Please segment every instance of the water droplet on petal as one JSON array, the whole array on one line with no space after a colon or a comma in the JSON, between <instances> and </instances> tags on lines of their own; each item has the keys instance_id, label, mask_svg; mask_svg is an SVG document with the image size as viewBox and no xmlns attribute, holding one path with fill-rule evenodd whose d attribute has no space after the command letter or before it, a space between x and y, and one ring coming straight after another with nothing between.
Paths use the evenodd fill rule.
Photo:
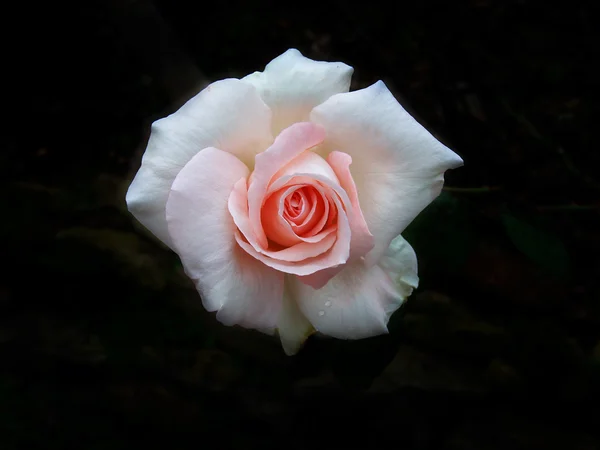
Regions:
<instances>
[{"instance_id":1,"label":"water droplet on petal","mask_svg":"<svg viewBox=\"0 0 600 450\"><path fill-rule=\"evenodd\" d=\"M331 301L326 301L325 304L326 307L331 307L332 303Z\"/></svg>"},{"instance_id":2,"label":"water droplet on petal","mask_svg":"<svg viewBox=\"0 0 600 450\"><path fill-rule=\"evenodd\" d=\"M318 312L319 317L320 316L324 316L325 315L325 311L322 310Z\"/></svg>"}]
</instances>

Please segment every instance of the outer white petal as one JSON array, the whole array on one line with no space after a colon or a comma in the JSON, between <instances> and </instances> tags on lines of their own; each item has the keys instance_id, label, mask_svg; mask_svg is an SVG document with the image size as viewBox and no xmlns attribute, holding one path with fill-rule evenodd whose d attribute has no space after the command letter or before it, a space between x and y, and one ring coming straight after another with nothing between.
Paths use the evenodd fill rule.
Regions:
<instances>
[{"instance_id":1,"label":"outer white petal","mask_svg":"<svg viewBox=\"0 0 600 450\"><path fill-rule=\"evenodd\" d=\"M283 274L267 267L253 258L238 246L234 238L236 227L227 207L228 198L235 182L248 176L248 168L233 155L215 148L207 148L198 153L179 173L174 181L166 207L166 215L170 234L176 251L180 256L187 275L195 281L205 307L209 311L219 310L216 318L227 325L239 324L247 328L254 328L266 332L272 332L277 325L283 294Z\"/></svg>"},{"instance_id":2,"label":"outer white petal","mask_svg":"<svg viewBox=\"0 0 600 450\"><path fill-rule=\"evenodd\" d=\"M352 156L353 163L350 169L357 188L361 208L368 227L375 239L375 248L365 257L369 265L377 263L393 238L402 232L406 227L440 192L443 185L443 175L446 170L460 166L463 162L461 158L441 143L404 110L384 84L380 81L369 87L355 92L334 95L311 112L310 120L326 127L327 137L321 148L325 148L329 151L339 150Z\"/></svg>"},{"instance_id":3,"label":"outer white petal","mask_svg":"<svg viewBox=\"0 0 600 450\"><path fill-rule=\"evenodd\" d=\"M416 256L412 247L399 235L393 240L378 264L368 267L362 263L354 263L343 270L320 289L316 290L296 280L289 282L289 291L301 310L316 330L326 335L343 339L359 339L387 333L387 324L392 313L397 310L418 284Z\"/></svg>"},{"instance_id":4,"label":"outer white petal","mask_svg":"<svg viewBox=\"0 0 600 450\"><path fill-rule=\"evenodd\" d=\"M331 62L315 61L305 57L297 49L290 49L270 62L263 72L255 72L242 79L256 87L264 101L273 110L273 134L277 135L282 130L294 123L307 121L312 109L337 93L348 92L353 71L352 67L340 62Z\"/></svg>"},{"instance_id":5,"label":"outer white petal","mask_svg":"<svg viewBox=\"0 0 600 450\"><path fill-rule=\"evenodd\" d=\"M139 221L168 246L173 247L168 233L165 215L165 207L170 188L177 174L200 150L209 147L215 147L234 155L248 166L252 168L255 155L269 147L272 142L272 136L270 131L271 113L252 86L235 79L228 79L213 83L191 99L175 113L154 123L148 145L142 160L142 164L127 193L126 200L130 211Z\"/></svg>"},{"instance_id":6,"label":"outer white petal","mask_svg":"<svg viewBox=\"0 0 600 450\"><path fill-rule=\"evenodd\" d=\"M312 325L300 310L296 302L291 296L287 287L284 290L283 304L281 310L277 326L279 336L285 353L290 356L296 354L300 349L308 337L315 331ZM289 285L288 276L286 276L286 286Z\"/></svg>"}]
</instances>

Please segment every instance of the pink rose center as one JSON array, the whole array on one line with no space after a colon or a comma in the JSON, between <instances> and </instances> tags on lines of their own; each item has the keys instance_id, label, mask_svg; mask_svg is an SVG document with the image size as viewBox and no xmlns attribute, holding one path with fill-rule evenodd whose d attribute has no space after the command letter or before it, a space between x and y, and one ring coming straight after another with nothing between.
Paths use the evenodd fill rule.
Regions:
<instances>
[{"instance_id":1,"label":"pink rose center","mask_svg":"<svg viewBox=\"0 0 600 450\"><path fill-rule=\"evenodd\" d=\"M330 197L331 192L327 191L321 192L311 184L295 184L285 186L268 196L261 212L261 219L268 240L283 246L289 245L290 236L281 236L280 228L274 221L274 214L281 218L290 226L291 230L297 238L305 238L315 236L336 223L337 213L333 201Z\"/></svg>"},{"instance_id":2,"label":"pink rose center","mask_svg":"<svg viewBox=\"0 0 600 450\"><path fill-rule=\"evenodd\" d=\"M237 228L235 238L240 247L253 257L270 267L283 272L300 276L302 281L316 288L325 284L351 257L355 259L363 255L373 247L373 241L361 213L355 186L349 171L351 157L340 152L331 152L326 160L312 150L326 139L323 127L310 123L296 123L280 133L271 147L256 156L254 170L249 177L238 180L229 198L228 206Z\"/></svg>"},{"instance_id":3,"label":"pink rose center","mask_svg":"<svg viewBox=\"0 0 600 450\"><path fill-rule=\"evenodd\" d=\"M296 224L308 215L308 208L312 204L314 207L314 199L308 199L305 192L304 193L305 188L301 188L295 191L294 191L292 195L285 198L285 208L284 215L288 221L290 221Z\"/></svg>"}]
</instances>

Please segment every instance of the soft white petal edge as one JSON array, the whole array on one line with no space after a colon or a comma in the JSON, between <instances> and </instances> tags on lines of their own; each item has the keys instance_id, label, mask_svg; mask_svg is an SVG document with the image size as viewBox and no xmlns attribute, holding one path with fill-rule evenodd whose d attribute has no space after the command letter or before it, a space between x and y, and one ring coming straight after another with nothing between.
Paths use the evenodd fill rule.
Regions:
<instances>
[{"instance_id":1,"label":"soft white petal edge","mask_svg":"<svg viewBox=\"0 0 600 450\"><path fill-rule=\"evenodd\" d=\"M429 203L439 195L443 185L445 171L463 165L462 159L435 138L400 105L382 81L359 91L334 95L311 112L310 120L324 126L327 131L326 141L319 147L329 152L338 150L349 154L353 160L350 170L356 185L363 214L370 231L375 238L375 247L366 256L367 264L372 265L378 262L394 237L400 234Z\"/></svg>"},{"instance_id":2,"label":"soft white petal edge","mask_svg":"<svg viewBox=\"0 0 600 450\"><path fill-rule=\"evenodd\" d=\"M187 275L193 279L200 294L205 308L209 311L218 310L217 319L228 326L236 324L269 333L273 332L279 316L283 294L283 275L254 259L238 246L234 237L237 228L226 205L235 181L248 176L248 168L233 155L215 148L207 148L195 155L174 180L166 206L166 214L169 230L175 250L179 255Z\"/></svg>"},{"instance_id":3,"label":"soft white petal edge","mask_svg":"<svg viewBox=\"0 0 600 450\"><path fill-rule=\"evenodd\" d=\"M255 155L269 147L273 140L270 129L271 113L254 88L248 84L235 79L226 79L211 84L182 106L179 110L167 117L153 123L150 138L142 160L141 166L127 192L126 199L129 211L147 228L157 237L167 245L172 248L165 217L165 207L171 186L179 171L201 150L208 147L215 147L234 155L248 166L253 167Z\"/></svg>"},{"instance_id":4,"label":"soft white petal edge","mask_svg":"<svg viewBox=\"0 0 600 450\"><path fill-rule=\"evenodd\" d=\"M282 308L278 322L277 329L281 342L283 348L286 355L291 356L297 353L302 347L306 340L315 330L308 320L300 310L296 302L291 296L289 292L289 283L288 279L292 278L287 274L285 284Z\"/></svg>"},{"instance_id":5,"label":"soft white petal edge","mask_svg":"<svg viewBox=\"0 0 600 450\"><path fill-rule=\"evenodd\" d=\"M328 282L323 288L316 290L296 280L286 281L286 288L301 311L315 329L323 334L342 339L359 339L387 333L387 324L393 312L396 311L418 285L417 260L414 250L402 236L397 236L389 245L379 263L369 267L361 262L351 264Z\"/></svg>"},{"instance_id":6,"label":"soft white petal edge","mask_svg":"<svg viewBox=\"0 0 600 450\"><path fill-rule=\"evenodd\" d=\"M336 93L348 92L353 71L352 67L340 62L333 62L315 61L303 56L297 49L289 49L281 55L272 60L265 68L263 72L255 72L243 78L242 81L252 84L258 91L265 102L273 110L273 122L272 127L274 136L293 123L308 121L311 110Z\"/></svg>"}]
</instances>

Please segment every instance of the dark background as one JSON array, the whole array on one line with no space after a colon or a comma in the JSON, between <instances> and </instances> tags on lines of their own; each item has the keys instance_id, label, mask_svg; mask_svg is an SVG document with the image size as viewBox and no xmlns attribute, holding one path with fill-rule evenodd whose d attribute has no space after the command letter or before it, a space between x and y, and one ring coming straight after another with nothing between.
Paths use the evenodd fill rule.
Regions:
<instances>
[{"instance_id":1,"label":"dark background","mask_svg":"<svg viewBox=\"0 0 600 450\"><path fill-rule=\"evenodd\" d=\"M600 216L600 153L598 149L598 19L589 3L479 0L387 6L370 1L355 5L348 2L182 2L163 0L89 1L72 4L23 5L24 11L4 14L5 23L19 26L4 43L4 127L0 160L3 276L0 285L0 448L120 449L154 446L174 448L307 449L321 448L486 449L594 449L599 448L600 338ZM152 121L169 113L210 81L254 72L291 46L314 59L343 61L355 67L353 90L383 79L410 113L465 159L465 167L448 173L445 192L404 233L419 256L421 287L391 319L390 335L351 343L312 337L298 357L285 357L276 339L245 330L221 326L202 307L176 256L152 239L125 210L124 193L139 164Z\"/></svg>"}]
</instances>

